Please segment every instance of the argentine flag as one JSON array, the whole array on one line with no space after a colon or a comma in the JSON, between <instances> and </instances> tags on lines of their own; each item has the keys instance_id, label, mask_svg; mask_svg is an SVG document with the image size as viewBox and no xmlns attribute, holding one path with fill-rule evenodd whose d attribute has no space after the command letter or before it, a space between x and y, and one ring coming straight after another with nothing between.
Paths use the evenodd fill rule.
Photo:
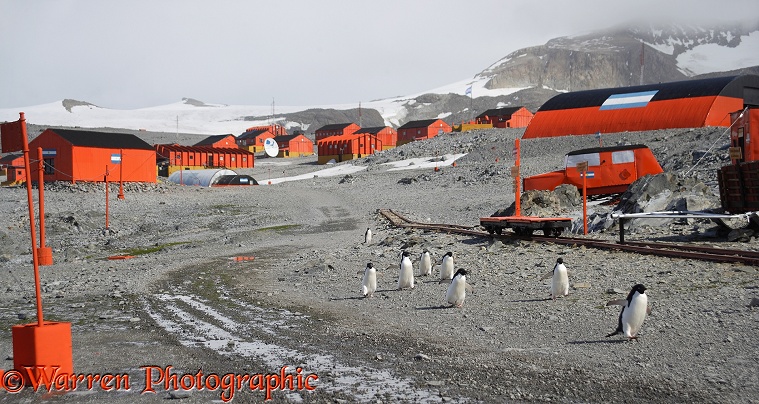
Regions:
<instances>
[{"instance_id":1,"label":"argentine flag","mask_svg":"<svg viewBox=\"0 0 759 404\"><path fill-rule=\"evenodd\" d=\"M658 90L651 91L621 94L614 94L607 98L601 106L599 110L609 110L631 108L638 108L647 106L647 105L656 94Z\"/></svg>"},{"instance_id":2,"label":"argentine flag","mask_svg":"<svg viewBox=\"0 0 759 404\"><path fill-rule=\"evenodd\" d=\"M465 91L465 95L471 95L472 91L472 86L470 85Z\"/></svg>"}]
</instances>

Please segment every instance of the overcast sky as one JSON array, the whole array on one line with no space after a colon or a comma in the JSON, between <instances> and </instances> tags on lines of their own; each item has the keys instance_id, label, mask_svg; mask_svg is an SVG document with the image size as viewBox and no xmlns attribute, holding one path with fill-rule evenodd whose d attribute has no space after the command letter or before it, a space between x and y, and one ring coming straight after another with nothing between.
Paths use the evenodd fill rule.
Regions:
<instances>
[{"instance_id":1,"label":"overcast sky","mask_svg":"<svg viewBox=\"0 0 759 404\"><path fill-rule=\"evenodd\" d=\"M471 77L514 50L546 43L549 39L613 26L637 17L700 20L714 15L722 21L734 18L759 18L757 0L642 0L628 1L606 0L573 1L565 0L518 1L502 0L235 0L0 0L0 108L32 106L69 98L92 103L105 108L130 109L171 104L188 96L208 103L250 105L322 105L365 101L421 92Z\"/></svg>"}]
</instances>

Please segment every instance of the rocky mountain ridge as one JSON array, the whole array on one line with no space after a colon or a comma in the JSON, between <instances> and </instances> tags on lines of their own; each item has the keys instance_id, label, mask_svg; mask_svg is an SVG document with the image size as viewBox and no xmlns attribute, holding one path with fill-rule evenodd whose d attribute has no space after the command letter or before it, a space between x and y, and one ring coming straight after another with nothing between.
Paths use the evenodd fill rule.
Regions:
<instances>
[{"instance_id":1,"label":"rocky mountain ridge","mask_svg":"<svg viewBox=\"0 0 759 404\"><path fill-rule=\"evenodd\" d=\"M754 24L709 26L661 25L645 24L618 27L577 36L555 38L540 46L524 48L513 52L479 73L473 78L487 81L486 89L524 88L511 94L494 97L476 97L472 99L462 94L425 94L405 101L406 114L403 122L438 117L451 124L471 120L481 111L492 108L515 106L524 106L534 112L547 100L562 92L686 80L694 78L742 74L759 74L759 66L698 75L678 65L678 56L701 45L710 44L735 48L750 34L759 31L759 20ZM286 120L299 122L318 121L334 123L346 117L323 111L316 120L313 111L286 114ZM249 117L245 119L258 120L263 117ZM671 54L660 50L669 49Z\"/></svg>"}]
</instances>

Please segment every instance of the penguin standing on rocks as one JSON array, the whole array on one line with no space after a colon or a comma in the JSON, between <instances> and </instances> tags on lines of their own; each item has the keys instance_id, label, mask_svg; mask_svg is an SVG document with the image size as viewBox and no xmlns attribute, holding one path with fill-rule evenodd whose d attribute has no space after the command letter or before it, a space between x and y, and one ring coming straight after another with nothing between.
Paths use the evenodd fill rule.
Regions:
<instances>
[{"instance_id":1,"label":"penguin standing on rocks","mask_svg":"<svg viewBox=\"0 0 759 404\"><path fill-rule=\"evenodd\" d=\"M364 235L364 244L368 244L371 242L372 238L372 233L371 229L367 227L367 228Z\"/></svg>"},{"instance_id":2,"label":"penguin standing on rocks","mask_svg":"<svg viewBox=\"0 0 759 404\"><path fill-rule=\"evenodd\" d=\"M449 251L443 256L442 261L440 274L441 280L449 279L447 280L453 279L454 273L454 268L453 253Z\"/></svg>"},{"instance_id":3,"label":"penguin standing on rocks","mask_svg":"<svg viewBox=\"0 0 759 404\"><path fill-rule=\"evenodd\" d=\"M430 254L428 250L424 250L420 257L420 275L425 276L431 275L432 271L432 262Z\"/></svg>"},{"instance_id":4,"label":"penguin standing on rocks","mask_svg":"<svg viewBox=\"0 0 759 404\"><path fill-rule=\"evenodd\" d=\"M633 286L626 299L621 299L609 301L606 306L615 305L621 305L622 309L619 315L618 324L616 330L605 337L608 337L622 333L630 340L637 339L637 335L641 328L647 314L651 314L646 293L646 287L640 283Z\"/></svg>"},{"instance_id":5,"label":"penguin standing on rocks","mask_svg":"<svg viewBox=\"0 0 759 404\"><path fill-rule=\"evenodd\" d=\"M411 261L409 252L403 250L400 266L399 278L398 283L398 289L401 290L407 288L414 289L414 279L413 266Z\"/></svg>"},{"instance_id":6,"label":"penguin standing on rocks","mask_svg":"<svg viewBox=\"0 0 759 404\"><path fill-rule=\"evenodd\" d=\"M460 268L456 272L447 289L446 296L447 302L453 306L460 308L464 302L466 294L466 290L471 288L466 282L467 271ZM440 281L441 283L449 281L445 279Z\"/></svg>"},{"instance_id":7,"label":"penguin standing on rocks","mask_svg":"<svg viewBox=\"0 0 759 404\"><path fill-rule=\"evenodd\" d=\"M567 296L569 293L569 286L568 271L563 262L563 258L558 258L552 271L544 275L541 280L552 278L551 289L550 295L554 301L557 296Z\"/></svg>"},{"instance_id":8,"label":"penguin standing on rocks","mask_svg":"<svg viewBox=\"0 0 759 404\"><path fill-rule=\"evenodd\" d=\"M377 275L376 270L372 263L367 263L364 273L362 281L362 293L365 298L372 297L377 287Z\"/></svg>"}]
</instances>

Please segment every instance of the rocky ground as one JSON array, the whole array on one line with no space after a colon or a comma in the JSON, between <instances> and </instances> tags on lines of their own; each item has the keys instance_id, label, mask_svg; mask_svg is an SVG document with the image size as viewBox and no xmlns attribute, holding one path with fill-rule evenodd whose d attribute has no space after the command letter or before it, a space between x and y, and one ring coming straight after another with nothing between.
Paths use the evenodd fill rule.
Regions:
<instances>
[{"instance_id":1,"label":"rocky ground","mask_svg":"<svg viewBox=\"0 0 759 404\"><path fill-rule=\"evenodd\" d=\"M199 188L160 183L154 186L127 186L124 200L117 200L112 187L108 231L105 227L104 186L95 184L53 185L45 193L47 244L53 248L54 265L40 268L45 319L72 323L74 372L85 375L128 374L129 390L78 389L74 392L0 392L0 401L149 402L173 397L196 403L230 398L231 388L182 389L158 383L158 370L171 366L175 375L237 375L272 374L284 367L294 378L318 375L314 391L274 389L272 402L612 402L759 402L759 312L750 302L759 296L759 274L756 267L647 256L524 241L494 242L488 237L473 237L395 228L376 212L388 207L414 220L477 226L479 218L510 206L514 200L510 168L514 163L511 151L521 130L492 130L438 136L352 162L367 169L351 174L266 185L266 179L319 171L314 158L293 159L287 163L262 157L248 173L264 185L239 188ZM0 235L0 360L0 370L13 368L11 325L36 322L25 188L0 188L0 210L4 217ZM667 172L676 177L683 195L700 188L699 205L717 207L715 169L726 162L727 135L720 128L603 135L602 144L643 143L651 147ZM452 250L457 267L466 268L473 288L462 308L447 308L444 289L435 276L418 278L414 290L395 290L400 251L411 251L415 267L424 248L437 260ZM626 235L632 239L694 242L734 248L756 249L756 239L733 244L711 222L687 221L647 224L641 219ZM531 175L560 168L566 152L600 144L594 136L522 141L522 174ZM615 329L619 308L604 306L608 300L622 298L635 283L646 284L652 310L637 341L604 336ZM569 297L549 300L547 282L540 279L560 256L572 272ZM451 166L393 171L386 163L417 157L441 158L454 153L468 153ZM361 272L368 261L380 269L378 293L368 300L360 297ZM261 402L267 394L244 384L233 391L236 402ZM616 239L616 226L597 225L588 237ZM615 205L591 205L593 217L606 217ZM375 232L371 244L361 243L367 226ZM575 215L582 208L569 206L554 214ZM109 255L132 254L133 259L109 260Z\"/></svg>"}]
</instances>

